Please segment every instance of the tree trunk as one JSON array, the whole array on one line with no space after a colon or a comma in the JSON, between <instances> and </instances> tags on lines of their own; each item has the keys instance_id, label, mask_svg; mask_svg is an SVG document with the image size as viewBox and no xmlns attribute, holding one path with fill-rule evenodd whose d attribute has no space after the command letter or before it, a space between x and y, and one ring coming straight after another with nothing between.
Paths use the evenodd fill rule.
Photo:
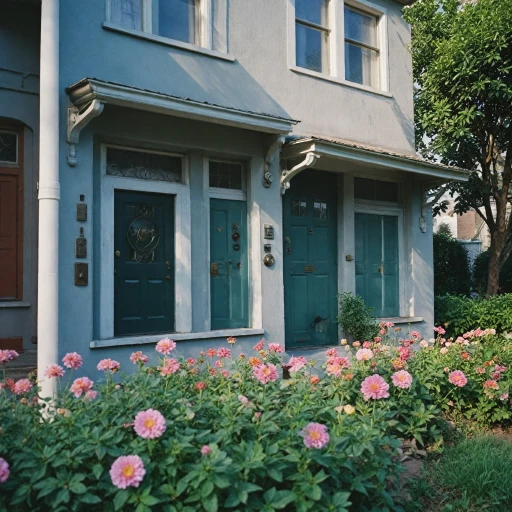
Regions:
<instances>
[{"instance_id":1,"label":"tree trunk","mask_svg":"<svg viewBox=\"0 0 512 512\"><path fill-rule=\"evenodd\" d=\"M491 233L491 244L489 250L488 279L487 284L486 297L490 297L497 294L499 287L499 280L501 265L501 256L505 243L505 236L501 233Z\"/></svg>"}]
</instances>

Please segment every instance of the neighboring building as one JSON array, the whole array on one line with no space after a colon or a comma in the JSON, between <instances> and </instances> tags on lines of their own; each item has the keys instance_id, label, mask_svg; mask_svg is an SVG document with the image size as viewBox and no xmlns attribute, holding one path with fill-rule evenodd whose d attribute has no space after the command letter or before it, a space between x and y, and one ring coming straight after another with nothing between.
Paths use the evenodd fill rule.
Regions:
<instances>
[{"instance_id":1,"label":"neighboring building","mask_svg":"<svg viewBox=\"0 0 512 512\"><path fill-rule=\"evenodd\" d=\"M40 371L70 350L81 352L88 370L106 356L126 362L133 349L148 349L163 336L176 339L181 356L217 344L231 334L239 339L235 349L246 352L262 335L291 349L338 343L336 293L348 290L362 295L378 315L429 333L433 323L432 227L425 194L433 183L467 179L462 170L425 162L415 156L414 139L410 29L401 16L402 3L392 0L320 0L240 1L218 0L114 0L64 1L42 0L41 45L37 44L39 2L4 1L1 6L2 36L28 57L9 64L0 53L0 67L37 74L33 61L41 49L40 96L5 89L0 81L0 115L8 133L33 133L30 158L36 160L39 139L39 209L38 354ZM27 192L25 225L33 228L23 248L27 261L34 261L36 210L34 196ZM35 281L30 274L23 277L28 289L8 302L29 299ZM34 187L34 163L29 169L24 161L25 186ZM37 112L29 106L40 99L40 128L38 137ZM1 308L0 313L14 323L13 308ZM17 323L22 337L29 321ZM7 215L17 220L12 206ZM8 159L9 170L18 165Z\"/></svg>"}]
</instances>

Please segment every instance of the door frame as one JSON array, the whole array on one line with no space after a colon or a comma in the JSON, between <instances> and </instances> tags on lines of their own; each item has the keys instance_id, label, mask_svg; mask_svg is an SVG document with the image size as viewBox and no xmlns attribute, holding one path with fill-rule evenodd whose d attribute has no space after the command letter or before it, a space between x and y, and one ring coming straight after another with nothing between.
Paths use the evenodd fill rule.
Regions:
<instances>
[{"instance_id":1,"label":"door frame","mask_svg":"<svg viewBox=\"0 0 512 512\"><path fill-rule=\"evenodd\" d=\"M262 327L261 302L262 279L261 274L261 263L258 248L260 244L259 234L260 218L259 208L250 199L251 181L251 160L234 156L219 156L212 153L203 157L203 190L207 194L205 198L208 212L205 219L207 240L206 249L206 262L208 266L206 284L206 297L208 314L205 323L205 331L211 331L211 287L209 266L211 261L210 250L210 199L220 199L246 202L247 220L247 250L248 272L248 328L258 329ZM233 190L209 187L209 161L235 162L243 164L242 190ZM260 309L258 312L258 302L257 298L258 290L260 297L259 305Z\"/></svg>"},{"instance_id":2,"label":"door frame","mask_svg":"<svg viewBox=\"0 0 512 512\"><path fill-rule=\"evenodd\" d=\"M100 198L98 211L99 219L99 250L94 253L98 255L99 272L93 273L98 280L97 287L99 294L95 296L97 307L96 311L99 317L98 328L99 339L114 339L114 232L114 190L122 190L147 193L165 194L175 196L174 202L175 264L175 332L192 332L192 309L191 290L192 286L191 265L191 231L190 208L189 168L187 155L170 151L153 150L130 144L123 145L102 143L100 147ZM126 150L180 155L183 159L182 184L114 176L106 174L106 147L114 147ZM94 217L94 211L90 211L90 216Z\"/></svg>"},{"instance_id":3,"label":"door frame","mask_svg":"<svg viewBox=\"0 0 512 512\"><path fill-rule=\"evenodd\" d=\"M373 201L354 200L354 217L356 213L395 216L398 218L397 224L398 226L398 237L399 279L399 315L402 317L409 317L411 309L408 298L410 295L407 291L407 280L403 276L410 276L405 249L405 242L404 215L403 208L394 205L388 206L387 205L377 204ZM354 283L354 294L355 292L355 281ZM353 270L355 272L355 266Z\"/></svg>"}]
</instances>

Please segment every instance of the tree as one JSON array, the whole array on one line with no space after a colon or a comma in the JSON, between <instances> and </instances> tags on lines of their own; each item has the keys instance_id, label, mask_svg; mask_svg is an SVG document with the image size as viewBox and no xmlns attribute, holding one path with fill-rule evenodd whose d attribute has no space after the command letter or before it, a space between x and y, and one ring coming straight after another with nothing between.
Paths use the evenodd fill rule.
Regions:
<instances>
[{"instance_id":1,"label":"tree","mask_svg":"<svg viewBox=\"0 0 512 512\"><path fill-rule=\"evenodd\" d=\"M476 0L470 3L459 0L420 0L404 10L404 18L412 25L412 42L411 49L413 61L416 141L417 148L424 157L471 170L468 182L449 185L450 194L455 198L455 213L463 213L473 208L489 227L491 241L486 296L494 295L498 291L500 270L512 251L512 220L510 215L512 163L512 0Z\"/></svg>"}]
</instances>

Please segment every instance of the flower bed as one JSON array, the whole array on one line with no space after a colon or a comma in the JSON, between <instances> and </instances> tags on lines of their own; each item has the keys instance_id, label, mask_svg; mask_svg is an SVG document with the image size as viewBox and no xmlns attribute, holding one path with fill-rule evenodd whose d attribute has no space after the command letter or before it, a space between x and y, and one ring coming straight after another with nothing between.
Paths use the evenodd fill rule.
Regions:
<instances>
[{"instance_id":1,"label":"flower bed","mask_svg":"<svg viewBox=\"0 0 512 512\"><path fill-rule=\"evenodd\" d=\"M184 360L173 357L176 346L171 340L161 340L156 347L162 358L156 367L147 366L148 357L138 351L130 357L138 371L122 376L119 363L108 358L98 363L98 376L80 376L81 357L75 353L65 355L62 366L50 365L45 375L59 380L60 390L52 405L41 414L45 404L37 400L37 390L28 379L2 384L0 412L0 506L12 510L150 510L188 511L199 510L340 510L392 510L394 505L390 487L400 468L396 455L400 437L416 437L420 442L441 440L435 423L438 413L425 387L407 370L414 343L425 342L415 333L392 347L387 336L389 326L381 325L381 336L360 346L329 349L321 377L313 361L294 356L284 365L280 344L259 342L253 354L232 359L229 347L212 348L193 359ZM292 377L286 380L280 378L282 365ZM0 362L9 359L2 352Z\"/></svg>"}]
</instances>

